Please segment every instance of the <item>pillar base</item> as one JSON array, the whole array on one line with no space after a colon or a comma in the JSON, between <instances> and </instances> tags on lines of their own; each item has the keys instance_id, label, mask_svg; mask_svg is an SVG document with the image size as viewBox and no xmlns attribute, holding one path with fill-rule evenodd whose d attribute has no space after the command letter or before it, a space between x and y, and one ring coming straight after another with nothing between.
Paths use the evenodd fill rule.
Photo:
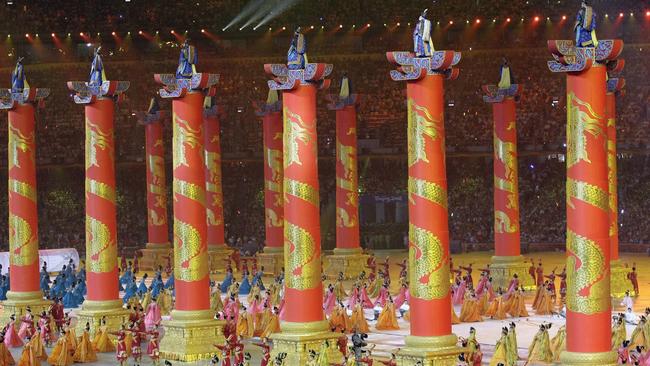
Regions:
<instances>
[{"instance_id":1,"label":"pillar base","mask_svg":"<svg viewBox=\"0 0 650 366\"><path fill-rule=\"evenodd\" d=\"M458 337L454 334L444 336L430 337L406 336L405 346L396 356L398 366L409 366L414 365L418 362L421 362L422 366L456 366L458 363L458 356L466 350L458 346Z\"/></svg>"},{"instance_id":2,"label":"pillar base","mask_svg":"<svg viewBox=\"0 0 650 366\"><path fill-rule=\"evenodd\" d=\"M140 250L142 254L139 264L141 270L148 271L155 271L161 265L164 269L168 262L166 257L173 256L172 252L173 250L170 243L160 244L147 243L145 248Z\"/></svg>"},{"instance_id":3,"label":"pillar base","mask_svg":"<svg viewBox=\"0 0 650 366\"><path fill-rule=\"evenodd\" d=\"M560 354L560 361L563 366L591 366L595 365L604 366L612 366L617 365L617 356L616 352L588 353L580 353L564 351Z\"/></svg>"},{"instance_id":4,"label":"pillar base","mask_svg":"<svg viewBox=\"0 0 650 366\"><path fill-rule=\"evenodd\" d=\"M344 249L335 248L332 255L326 256L329 263L325 271L328 278L333 279L337 278L339 273L342 272L345 279L356 279L362 271L366 270L368 255L362 253L362 248Z\"/></svg>"},{"instance_id":5,"label":"pillar base","mask_svg":"<svg viewBox=\"0 0 650 366\"><path fill-rule=\"evenodd\" d=\"M83 331L87 322L90 324L90 334L91 338L99 328L102 317L106 317L106 325L109 332L116 332L120 329L122 324L126 324L128 328L129 313L130 312L123 308L123 301L118 299L119 300L99 301L93 301L87 300L82 304L82 309L77 315L78 322L77 320L76 330L77 334L82 334Z\"/></svg>"},{"instance_id":6,"label":"pillar base","mask_svg":"<svg viewBox=\"0 0 650 366\"><path fill-rule=\"evenodd\" d=\"M492 278L492 284L495 291L500 287L505 291L509 285L513 275L517 273L520 284L524 289L528 291L536 289L536 285L529 273L529 264L525 262L523 256L491 256L490 274Z\"/></svg>"},{"instance_id":7,"label":"pillar base","mask_svg":"<svg viewBox=\"0 0 650 366\"><path fill-rule=\"evenodd\" d=\"M224 244L219 246L208 246L208 250L209 266L211 273L225 272L227 261L226 263L226 259L230 257L233 251L233 250Z\"/></svg>"},{"instance_id":8,"label":"pillar base","mask_svg":"<svg viewBox=\"0 0 650 366\"><path fill-rule=\"evenodd\" d=\"M2 302L3 310L0 316L0 320L1 324L5 324L9 322L9 317L14 313L16 317L16 325L18 326L22 317L26 312L26 308L30 306L33 316L38 320L38 315L49 309L51 302L48 300L43 299L43 295L40 290L33 292L15 292L9 291L7 294L7 300Z\"/></svg>"},{"instance_id":9,"label":"pillar base","mask_svg":"<svg viewBox=\"0 0 650 366\"><path fill-rule=\"evenodd\" d=\"M263 252L256 255L258 262L259 267L264 267L264 274L273 275L279 274L284 266L284 247L265 247Z\"/></svg>"},{"instance_id":10,"label":"pillar base","mask_svg":"<svg viewBox=\"0 0 650 366\"><path fill-rule=\"evenodd\" d=\"M225 341L223 333L224 321L214 320L210 310L186 311L173 310L171 314L172 320L163 321L163 325L165 334L161 341L160 348L160 355L161 359L165 359L183 362L194 362L199 360L210 359L213 355L218 353L217 348L213 345L222 345Z\"/></svg>"},{"instance_id":11,"label":"pillar base","mask_svg":"<svg viewBox=\"0 0 650 366\"><path fill-rule=\"evenodd\" d=\"M336 361L342 359L343 355L339 351L337 347L337 341L341 334L329 332L329 325L327 321L319 321L305 323L283 322L281 324L282 332L273 334L269 337L273 342L273 347L271 351L271 359L275 359L277 355L284 352L287 356L284 362L285 365L307 365L309 358L309 351L313 350L319 353L324 341L329 341L328 356L329 360Z\"/></svg>"},{"instance_id":12,"label":"pillar base","mask_svg":"<svg viewBox=\"0 0 650 366\"><path fill-rule=\"evenodd\" d=\"M625 297L625 292L629 291L631 296L636 296L635 292L632 285L627 276L631 272L631 268L623 266L622 262L620 260L610 261L610 277L611 289L610 289L612 297L621 298Z\"/></svg>"}]
</instances>

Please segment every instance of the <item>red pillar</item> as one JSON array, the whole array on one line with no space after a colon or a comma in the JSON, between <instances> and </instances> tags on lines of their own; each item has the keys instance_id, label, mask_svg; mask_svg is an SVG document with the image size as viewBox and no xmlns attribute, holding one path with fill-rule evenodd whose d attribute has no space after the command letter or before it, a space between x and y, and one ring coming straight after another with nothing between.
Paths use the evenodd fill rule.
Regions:
<instances>
[{"instance_id":1,"label":"red pillar","mask_svg":"<svg viewBox=\"0 0 650 366\"><path fill-rule=\"evenodd\" d=\"M265 231L266 237L266 241L265 252L283 248L283 237L284 217L283 208L284 204L282 191L283 177L283 136L282 112L278 110L271 110L263 115L264 172Z\"/></svg>"},{"instance_id":2,"label":"red pillar","mask_svg":"<svg viewBox=\"0 0 650 366\"><path fill-rule=\"evenodd\" d=\"M606 113L607 135L607 155L608 177L609 201L609 227L610 249L610 257L611 261L616 261L619 259L618 222L617 177L617 155L616 112L616 95L613 91L606 94Z\"/></svg>"},{"instance_id":3,"label":"red pillar","mask_svg":"<svg viewBox=\"0 0 650 366\"><path fill-rule=\"evenodd\" d=\"M33 294L35 298L42 298L39 282L38 222L35 152L35 128L34 107L31 103L25 104L16 103L14 107L8 111L8 154L9 228L10 264L10 293L8 297Z\"/></svg>"},{"instance_id":4,"label":"red pillar","mask_svg":"<svg viewBox=\"0 0 650 366\"><path fill-rule=\"evenodd\" d=\"M360 249L358 209L358 173L356 117L356 108L355 103L336 110L336 248L345 250Z\"/></svg>"},{"instance_id":5,"label":"red pillar","mask_svg":"<svg viewBox=\"0 0 650 366\"><path fill-rule=\"evenodd\" d=\"M159 118L156 118L150 122L145 124L145 141L147 178L147 218L148 240L147 247L151 249L163 248L167 249L170 245L168 234L167 199L164 148L163 131L163 127Z\"/></svg>"},{"instance_id":6,"label":"red pillar","mask_svg":"<svg viewBox=\"0 0 650 366\"><path fill-rule=\"evenodd\" d=\"M284 243L286 276L284 321L298 323L319 322L324 320L322 308L321 253L319 189L317 159L316 100L316 86L307 84L283 93L284 115L284 192L285 199L284 208Z\"/></svg>"},{"instance_id":7,"label":"red pillar","mask_svg":"<svg viewBox=\"0 0 650 366\"><path fill-rule=\"evenodd\" d=\"M206 194L207 230L207 243L209 250L216 250L225 249L223 205L221 149L220 144L220 122L217 113L217 106L212 104L212 97L206 97L204 114L205 144L205 166Z\"/></svg>"},{"instance_id":8,"label":"red pillar","mask_svg":"<svg viewBox=\"0 0 650 366\"><path fill-rule=\"evenodd\" d=\"M175 310L187 311L200 310L208 310L210 305L209 292L209 273L207 251L207 227L205 203L206 197L204 161L203 103L203 93L193 92L173 100L173 161L174 259L176 301Z\"/></svg>"},{"instance_id":9,"label":"red pillar","mask_svg":"<svg viewBox=\"0 0 650 366\"><path fill-rule=\"evenodd\" d=\"M622 41L601 40L602 49L597 52L592 48L567 48L563 41L549 41L549 48L557 61L548 62L552 72L565 72L567 76L567 151L566 155L567 173L566 193L567 225L567 295L566 299L567 319L567 351L561 355L563 365L616 365L616 353L612 352L611 335L609 208L607 150L606 99L606 67L602 64L616 58L622 49ZM563 60L576 60L571 63L563 63ZM572 57L563 57L570 52Z\"/></svg>"}]
</instances>

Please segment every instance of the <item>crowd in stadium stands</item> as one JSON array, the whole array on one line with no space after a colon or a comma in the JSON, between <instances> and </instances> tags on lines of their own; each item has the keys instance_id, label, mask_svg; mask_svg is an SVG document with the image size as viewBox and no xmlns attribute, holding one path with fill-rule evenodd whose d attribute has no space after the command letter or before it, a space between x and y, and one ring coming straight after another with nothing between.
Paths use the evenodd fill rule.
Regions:
<instances>
[{"instance_id":1,"label":"crowd in stadium stands","mask_svg":"<svg viewBox=\"0 0 650 366\"><path fill-rule=\"evenodd\" d=\"M501 59L508 57L516 82L524 87L517 111L522 243L564 242L565 231L564 164L562 160L566 116L564 76L550 74L545 63L551 58L540 36L531 43L523 36L500 48L479 47L480 37L469 42L459 30L453 38L437 34L451 48L457 44L463 53L458 80L445 82L445 119L448 159L450 230L452 240L470 243L492 242L492 107L482 101L481 84L496 83ZM407 27L403 31L384 35L377 33L342 46L325 41L331 33L310 36L310 61L334 63L332 88L319 94L318 106L319 162L323 240L325 249L334 246L334 180L335 114L326 108L325 94L338 92L338 82L345 71L350 76L354 92L361 94L358 116L360 194L405 198L407 177L405 84L391 81L384 51L406 49L411 44ZM37 155L39 187L40 238L42 247L74 247L84 252L84 190L83 177L84 136L83 107L74 104L64 83L69 80L87 80L89 67L86 44L59 48L16 45L16 49L0 44L0 85L8 86L14 54L27 54L26 72L31 85L51 88L51 95L37 115ZM266 100L267 86L262 64L282 61L287 39L279 37L273 42L243 40L244 44L260 47L209 47L199 43L199 71L221 73L217 94L222 129L223 173L226 240L245 254L257 251L264 245L262 138L261 123L251 103ZM115 125L117 174L118 241L128 251L142 246L146 241L144 134L135 114L145 109L158 87L152 73L174 72L178 51L175 43L160 42L157 47L140 51L134 42L130 49L125 45L106 45L104 61L108 78L132 82L126 101L116 108ZM211 0L172 3L148 8L149 1L115 2L102 6L91 0L81 8L63 3L56 11L43 5L45 0L34 0L25 5L21 0L0 9L10 15L0 28L67 31L98 30L93 24L107 24L124 29L151 28L163 23L167 26L221 24L236 15L246 1L227 2ZM650 223L647 218L650 169L646 155L650 115L650 84L643 76L648 74L648 47L642 43L628 44L622 56L627 61L623 76L627 78L626 95L618 98L619 181L620 237L624 243L650 243ZM336 0L340 11L331 12L332 2L301 2L281 18L288 24L316 20L324 24L351 23L345 14L367 14L370 21L417 18L423 4L405 1ZM554 14L573 13L574 1L522 0L504 2L441 0L450 18L468 10L485 17L512 12L513 16L528 16L538 9L552 5ZM361 227L363 244L370 247L403 248L406 222L390 219L380 223L367 219ZM594 1L594 7L637 9L639 1ZM168 117L164 122L167 159L171 159L171 130ZM65 54L55 62L42 62L39 51ZM0 248L7 248L7 225L0 225ZM0 174L0 191L6 191L6 168ZM199 20L192 19L197 7L207 9ZM0 129L0 141L7 141L7 128ZM6 149L0 149L0 162L7 161ZM6 222L7 210L0 210L0 222ZM163 111L171 108L169 101L160 101ZM0 195L0 207L6 207L6 195ZM49 9L48 17L38 13L38 9ZM440 17L432 4L432 18ZM321 22L317 14L327 14Z\"/></svg>"}]
</instances>

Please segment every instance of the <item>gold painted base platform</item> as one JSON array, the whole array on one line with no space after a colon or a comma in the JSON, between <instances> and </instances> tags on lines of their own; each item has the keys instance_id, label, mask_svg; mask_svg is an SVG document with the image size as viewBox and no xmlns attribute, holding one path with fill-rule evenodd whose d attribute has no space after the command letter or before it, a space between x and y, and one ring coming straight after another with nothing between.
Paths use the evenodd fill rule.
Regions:
<instances>
[{"instance_id":1,"label":"gold painted base platform","mask_svg":"<svg viewBox=\"0 0 650 366\"><path fill-rule=\"evenodd\" d=\"M458 356L466 350L457 346L458 340L457 335L451 334L447 336L428 337L407 336L405 341L406 347L400 350L396 357L398 366L456 366L458 363Z\"/></svg>"},{"instance_id":2,"label":"gold painted base platform","mask_svg":"<svg viewBox=\"0 0 650 366\"><path fill-rule=\"evenodd\" d=\"M193 362L212 358L213 355L218 353L218 349L214 345L222 345L225 340L223 333L224 321L214 320L210 310L194 311L182 311L174 310L171 314L172 320L167 321L163 321L163 325L165 334L161 341L160 348L160 358L183 362Z\"/></svg>"},{"instance_id":3,"label":"gold painted base platform","mask_svg":"<svg viewBox=\"0 0 650 366\"><path fill-rule=\"evenodd\" d=\"M145 271L155 271L161 265L164 269L167 265L169 256L173 256L173 249L169 243L165 244L154 244L148 243L145 248L140 250L142 257L139 263L140 270Z\"/></svg>"},{"instance_id":4,"label":"gold painted base platform","mask_svg":"<svg viewBox=\"0 0 650 366\"><path fill-rule=\"evenodd\" d=\"M129 311L123 308L123 301L118 299L119 300L107 301L90 301L88 300L83 303L82 308L77 315L77 319L76 330L77 334L81 334L85 328L86 323L89 323L91 338L99 328L101 324L101 319L105 316L108 331L115 332L119 330L122 324L125 324L128 328Z\"/></svg>"},{"instance_id":5,"label":"gold painted base platform","mask_svg":"<svg viewBox=\"0 0 650 366\"><path fill-rule=\"evenodd\" d=\"M491 259L490 270L490 274L492 278L492 284L495 291L500 287L506 291L515 272L518 276L520 284L524 289L528 291L536 289L536 285L529 273L530 264L525 262L523 256L492 256Z\"/></svg>"},{"instance_id":6,"label":"gold painted base platform","mask_svg":"<svg viewBox=\"0 0 650 366\"><path fill-rule=\"evenodd\" d=\"M259 268L264 267L264 275L275 275L279 274L284 266L284 248L280 247L279 248L273 247L265 247L262 253L258 253L256 256L258 260Z\"/></svg>"},{"instance_id":7,"label":"gold painted base platform","mask_svg":"<svg viewBox=\"0 0 650 366\"><path fill-rule=\"evenodd\" d=\"M49 309L51 302L44 299L41 291L29 292L15 292L9 291L7 294L7 300L2 302L3 310L0 316L0 324L7 324L11 315L15 313L16 325L20 326L20 320L26 312L26 308L30 307L32 314L37 321L39 314Z\"/></svg>"},{"instance_id":8,"label":"gold painted base platform","mask_svg":"<svg viewBox=\"0 0 650 366\"><path fill-rule=\"evenodd\" d=\"M362 271L367 270L366 265L367 265L368 255L364 254L363 253L361 248L349 249L343 249L335 248L332 255L327 256L328 265L325 270L325 273L329 279L336 279L341 271L345 279L356 279Z\"/></svg>"},{"instance_id":9,"label":"gold painted base platform","mask_svg":"<svg viewBox=\"0 0 650 366\"><path fill-rule=\"evenodd\" d=\"M227 263L226 259L230 257L233 251L232 249L225 245L215 247L208 247L209 264L210 272L213 273L221 273L225 272L226 267Z\"/></svg>"},{"instance_id":10,"label":"gold painted base platform","mask_svg":"<svg viewBox=\"0 0 650 366\"><path fill-rule=\"evenodd\" d=\"M631 272L631 268L623 266L622 262L620 260L610 261L611 271L610 278L611 288L610 286L611 295L616 298L624 298L626 291L629 291L631 296L637 296L630 281L627 276Z\"/></svg>"},{"instance_id":11,"label":"gold painted base platform","mask_svg":"<svg viewBox=\"0 0 650 366\"><path fill-rule=\"evenodd\" d=\"M309 360L309 351L313 350L319 354L325 341L329 343L327 349L328 357L331 362L338 362L343 356L339 351L337 347L337 340L340 334L330 332L327 320L322 322L302 323L281 322L281 326L282 332L273 334L270 337L273 342L273 347L271 351L271 359L275 359L278 354L285 353L287 355L283 365L306 365Z\"/></svg>"},{"instance_id":12,"label":"gold painted base platform","mask_svg":"<svg viewBox=\"0 0 650 366\"><path fill-rule=\"evenodd\" d=\"M565 351L560 354L560 361L563 366L612 366L617 365L617 356L616 352L590 353L577 353Z\"/></svg>"}]
</instances>

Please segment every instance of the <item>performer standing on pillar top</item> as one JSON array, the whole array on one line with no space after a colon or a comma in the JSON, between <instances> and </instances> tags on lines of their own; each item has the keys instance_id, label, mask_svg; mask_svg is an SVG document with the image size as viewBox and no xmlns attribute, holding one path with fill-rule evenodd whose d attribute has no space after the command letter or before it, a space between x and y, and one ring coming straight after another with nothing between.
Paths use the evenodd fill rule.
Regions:
<instances>
[{"instance_id":1,"label":"performer standing on pillar top","mask_svg":"<svg viewBox=\"0 0 650 366\"><path fill-rule=\"evenodd\" d=\"M560 356L562 365L616 365L616 353L612 352L611 325L609 208L607 151L606 90L607 80L606 65L615 61L622 51L623 44L621 40L595 40L596 18L591 7L584 1L579 12L575 32L576 42L564 40L549 41L548 46L555 60L547 62L551 72L567 74L567 150L566 154L567 174L566 192L567 228L567 264L566 329L567 349Z\"/></svg>"},{"instance_id":2,"label":"performer standing on pillar top","mask_svg":"<svg viewBox=\"0 0 650 366\"><path fill-rule=\"evenodd\" d=\"M322 306L323 296L321 277L321 260L320 209L317 162L316 88L325 89L330 85L326 77L332 72L332 65L307 63L305 55L306 42L298 27L288 53L287 64L265 64L265 71L273 77L268 83L270 89L283 91L283 115L284 119L283 154L284 233L285 281L285 294L281 332L271 335L273 346L272 357L283 352L287 353L286 364L301 365L306 363L310 351L321 351L319 345L328 340L327 351L330 359L339 359L340 355L335 345L339 335L330 332L328 323L324 318Z\"/></svg>"},{"instance_id":3,"label":"performer standing on pillar top","mask_svg":"<svg viewBox=\"0 0 650 366\"><path fill-rule=\"evenodd\" d=\"M85 181L86 199L86 243L87 299L79 313L78 330L82 334L86 323L90 324L92 334L98 329L100 319L106 315L108 330L116 330L128 314L122 308L122 303L119 298L118 272L117 268L116 197L114 150L114 114L115 102L121 100L123 94L129 87L129 81L107 81L102 59L100 46L95 51L88 82L74 81L68 82L68 88L76 92L74 102L85 106L85 161L86 177Z\"/></svg>"},{"instance_id":4,"label":"performer standing on pillar top","mask_svg":"<svg viewBox=\"0 0 650 366\"><path fill-rule=\"evenodd\" d=\"M21 58L19 58L12 73L11 89L0 89L0 109L8 109L8 190L10 266L9 271L9 291L6 295L7 299L3 303L3 317L5 321L14 312L19 320L29 307L38 313L48 309L50 303L43 300L43 294L40 288L38 225L35 152L36 148L35 129L35 105L39 104L50 94L48 89L31 88L26 78Z\"/></svg>"},{"instance_id":5,"label":"performer standing on pillar top","mask_svg":"<svg viewBox=\"0 0 650 366\"><path fill-rule=\"evenodd\" d=\"M508 60L504 57L502 63L499 80L496 85L484 85L484 101L492 104L494 125L493 130L494 156L494 228L495 254L492 258L492 275L495 286L505 288L514 274L518 275L524 288L531 289L535 287L535 283L526 274L528 268L520 251L520 227L518 185L517 133L516 122L516 102L520 99L521 87L516 83Z\"/></svg>"},{"instance_id":6,"label":"performer standing on pillar top","mask_svg":"<svg viewBox=\"0 0 650 366\"><path fill-rule=\"evenodd\" d=\"M278 274L284 265L283 243L283 234L284 220L283 208L284 202L282 190L283 178L283 147L282 104L279 100L277 90L269 89L267 99L264 103L254 103L257 115L262 117L264 154L264 191L265 213L265 246L262 253L256 254L261 264L269 273Z\"/></svg>"},{"instance_id":7,"label":"performer standing on pillar top","mask_svg":"<svg viewBox=\"0 0 650 366\"><path fill-rule=\"evenodd\" d=\"M215 96L206 96L204 100L203 108L205 165L206 208L207 226L207 242L210 267L212 271L219 269L223 270L225 266L225 259L229 258L231 251L226 247L224 235L224 215L223 206L222 171L220 137L221 133L218 112L218 108Z\"/></svg>"},{"instance_id":8,"label":"performer standing on pillar top","mask_svg":"<svg viewBox=\"0 0 650 366\"><path fill-rule=\"evenodd\" d=\"M213 96L215 92L214 88L219 76L215 74L196 73L196 65L198 58L196 50L186 39L182 45L176 74L156 74L154 79L164 87L158 91L161 97L172 99L173 127L172 149L173 153L174 272L174 287L176 295L175 308L172 312L170 320L163 323L166 335L160 342L160 357L185 362L207 358L211 355L214 342L221 343L224 339L222 330L224 322L213 320L213 315L210 309L210 293L207 239L206 190L203 107L205 96Z\"/></svg>"},{"instance_id":9,"label":"performer standing on pillar top","mask_svg":"<svg viewBox=\"0 0 650 366\"><path fill-rule=\"evenodd\" d=\"M359 237L358 200L358 187L356 109L359 102L359 96L353 92L351 83L346 73L343 73L339 95L328 95L328 109L336 111L336 247L333 254L328 257L329 264L327 268L327 273L330 278L334 278L341 272L346 279L355 278L366 268L367 256L362 254Z\"/></svg>"},{"instance_id":10,"label":"performer standing on pillar top","mask_svg":"<svg viewBox=\"0 0 650 366\"><path fill-rule=\"evenodd\" d=\"M420 18L413 40L415 58L411 52L387 52L387 59L397 67L389 73L394 81L407 81L408 124L407 129L408 151L409 243L409 278L411 333L406 339L406 347L397 355L398 363L453 364L461 351L457 346L457 338L451 331L450 266L446 168L445 163L444 94L444 79L455 79L459 71L453 67L460 61L460 53L452 51L434 51L430 41L430 24L425 11Z\"/></svg>"},{"instance_id":11,"label":"performer standing on pillar top","mask_svg":"<svg viewBox=\"0 0 650 366\"><path fill-rule=\"evenodd\" d=\"M160 109L157 98L151 98L148 110L144 113L139 113L139 122L145 126L145 147L147 176L147 226L148 240L146 248L142 250L143 256L142 266L146 269L153 270L164 263L164 256L168 255L171 246L168 235L167 197L162 118L164 118L164 114ZM127 263L123 256L123 262Z\"/></svg>"}]
</instances>

